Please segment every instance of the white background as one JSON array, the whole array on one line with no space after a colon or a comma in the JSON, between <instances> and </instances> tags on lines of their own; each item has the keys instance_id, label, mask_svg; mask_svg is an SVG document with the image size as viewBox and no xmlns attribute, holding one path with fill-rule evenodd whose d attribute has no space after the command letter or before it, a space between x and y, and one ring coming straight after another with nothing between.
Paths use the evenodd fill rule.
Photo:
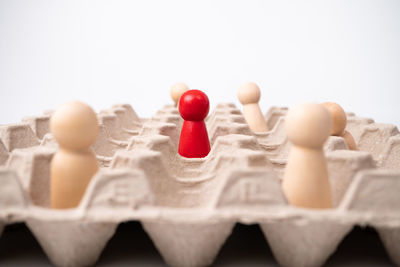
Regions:
<instances>
[{"instance_id":1,"label":"white background","mask_svg":"<svg viewBox=\"0 0 400 267\"><path fill-rule=\"evenodd\" d=\"M400 1L161 1L104 1L0 0L0 123L18 122L23 116L39 114L46 109L52 109L64 102L76 99L89 103L96 111L121 102L129 102L140 116L149 117L164 105L170 102L169 87L180 80L191 87L207 92L213 107L218 102L238 102L236 96L237 87L245 81L256 81L262 89L261 107L264 112L272 105L291 106L296 103L312 101L336 101L346 109L382 122L400 124Z\"/></svg>"}]
</instances>

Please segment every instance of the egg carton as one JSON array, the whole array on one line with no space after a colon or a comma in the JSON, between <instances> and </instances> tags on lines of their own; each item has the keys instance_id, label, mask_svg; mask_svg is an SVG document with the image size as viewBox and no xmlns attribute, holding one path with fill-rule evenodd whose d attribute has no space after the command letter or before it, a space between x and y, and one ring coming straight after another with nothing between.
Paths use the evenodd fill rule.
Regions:
<instances>
[{"instance_id":1,"label":"egg carton","mask_svg":"<svg viewBox=\"0 0 400 267\"><path fill-rule=\"evenodd\" d=\"M93 148L102 167L91 181L79 206L68 210L50 210L49 171L51 159L58 148L49 131L48 123L51 110L42 116L26 118L20 123L0 127L2 167L0 171L0 233L5 225L24 221L52 263L59 266L87 266L96 262L108 241L114 234L119 223L127 221L139 221L168 265L175 266L210 266L236 223L259 224L278 263L285 266L320 266L334 253L338 245L355 225L370 226L376 229L390 257L395 264L400 265L400 186L399 135L396 126L374 123L372 119L360 118L349 112L347 129L355 136L359 151L349 151L342 137L330 137L324 147L326 154L334 208L323 210L297 208L288 204L280 186L289 146L284 130L286 108L272 107L265 115L270 132L256 134L251 132L240 111L232 104L219 104L206 119L211 146L210 154L204 158L185 158L176 153L182 121L175 107L168 105L159 110L151 119L140 119L130 105L118 105L98 113L100 132Z\"/></svg>"}]
</instances>

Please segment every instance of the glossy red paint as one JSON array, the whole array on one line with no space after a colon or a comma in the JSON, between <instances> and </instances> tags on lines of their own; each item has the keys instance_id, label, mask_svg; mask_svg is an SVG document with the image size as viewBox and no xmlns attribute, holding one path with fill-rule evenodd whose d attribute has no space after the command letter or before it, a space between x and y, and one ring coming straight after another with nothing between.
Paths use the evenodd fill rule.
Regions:
<instances>
[{"instance_id":1,"label":"glossy red paint","mask_svg":"<svg viewBox=\"0 0 400 267\"><path fill-rule=\"evenodd\" d=\"M206 94L199 90L189 90L182 95L179 101L179 111L184 121L181 132L178 152L181 156L189 158L201 158L207 156L210 151L210 145L206 127L204 121L209 111L209 100Z\"/></svg>"}]
</instances>

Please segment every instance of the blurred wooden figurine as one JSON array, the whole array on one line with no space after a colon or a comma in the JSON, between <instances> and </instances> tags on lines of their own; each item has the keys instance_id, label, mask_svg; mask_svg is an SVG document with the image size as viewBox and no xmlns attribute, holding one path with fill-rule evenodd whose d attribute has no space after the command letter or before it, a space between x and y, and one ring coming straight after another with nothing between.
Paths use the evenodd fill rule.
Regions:
<instances>
[{"instance_id":1,"label":"blurred wooden figurine","mask_svg":"<svg viewBox=\"0 0 400 267\"><path fill-rule=\"evenodd\" d=\"M310 104L304 104L296 106L290 109L286 118L286 131L289 140L292 144L287 163L282 184L283 190L290 204L301 207L310 208L331 208L332 204L331 189L328 174L326 161L323 150L323 146L331 131L332 121L330 114L322 105L312 103Z\"/></svg>"},{"instance_id":2,"label":"blurred wooden figurine","mask_svg":"<svg viewBox=\"0 0 400 267\"><path fill-rule=\"evenodd\" d=\"M330 113L332 117L333 121L332 129L330 134L334 136L338 136L344 138L345 142L346 142L349 149L352 150L357 150L357 147L355 141L353 137L349 132L345 130L347 122L347 117L345 112L341 106L336 103L332 102L326 102L322 104L327 108Z\"/></svg>"},{"instance_id":3,"label":"blurred wooden figurine","mask_svg":"<svg viewBox=\"0 0 400 267\"><path fill-rule=\"evenodd\" d=\"M257 84L251 82L243 84L238 91L238 98L243 106L243 113L244 117L250 128L254 132L264 132L268 131L267 125L264 117L258 104L261 94L260 89Z\"/></svg>"},{"instance_id":4,"label":"blurred wooden figurine","mask_svg":"<svg viewBox=\"0 0 400 267\"><path fill-rule=\"evenodd\" d=\"M189 88L186 84L182 83L176 83L171 87L170 92L171 97L173 100L175 104L175 107L177 107L179 100L183 93L184 93L189 90Z\"/></svg>"},{"instance_id":5,"label":"blurred wooden figurine","mask_svg":"<svg viewBox=\"0 0 400 267\"><path fill-rule=\"evenodd\" d=\"M52 134L59 145L59 150L54 156L51 163L51 207L55 209L62 209L73 208L78 206L92 177L98 170L98 165L96 157L90 147L95 142L98 132L98 124L96 115L92 108L83 103L75 101L67 103L58 108L51 118L50 125Z\"/></svg>"}]
</instances>

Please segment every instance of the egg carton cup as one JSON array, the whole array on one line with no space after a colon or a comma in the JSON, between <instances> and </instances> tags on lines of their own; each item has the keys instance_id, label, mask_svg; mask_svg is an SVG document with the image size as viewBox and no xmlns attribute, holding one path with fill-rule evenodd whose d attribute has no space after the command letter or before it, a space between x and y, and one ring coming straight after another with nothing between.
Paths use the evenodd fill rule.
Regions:
<instances>
[{"instance_id":1,"label":"egg carton cup","mask_svg":"<svg viewBox=\"0 0 400 267\"><path fill-rule=\"evenodd\" d=\"M355 225L370 226L376 229L390 257L395 264L400 265L400 180L398 138L397 128L362 119L354 119L360 134L357 143L364 151L349 151L343 139L339 137L330 137L325 147L334 208L323 210L306 209L294 207L287 203L280 184L286 159L275 155L273 150L267 150L279 139L283 141L276 149L285 147L287 140L281 129L286 112L285 108L271 108L266 115L267 122L272 130L262 134L254 134L248 128L239 110L232 104L221 104L216 107L206 120L211 144L210 154L206 158L192 159L181 157L177 152L181 120L174 106L166 106L149 119L140 119L128 105L118 105L99 113L100 134L93 148L103 166L91 181L78 208L63 210L50 210L49 171L51 159L58 148L50 134L41 132L41 140L30 124L25 122L11 126L2 126L1 139L5 145L7 159L0 172L0 232L5 225L24 221L53 264L60 266L87 266L96 262L108 241L114 234L119 223L127 221L139 221L168 265L175 266L206 266L212 264L236 223L259 224L278 263L284 266L320 266L334 253L338 245ZM129 134L118 136L114 127L121 127ZM102 121L102 117L111 120L114 124ZM124 143L116 148L116 141ZM359 118L350 113L348 117ZM381 141L372 142L374 137Z\"/></svg>"}]
</instances>

